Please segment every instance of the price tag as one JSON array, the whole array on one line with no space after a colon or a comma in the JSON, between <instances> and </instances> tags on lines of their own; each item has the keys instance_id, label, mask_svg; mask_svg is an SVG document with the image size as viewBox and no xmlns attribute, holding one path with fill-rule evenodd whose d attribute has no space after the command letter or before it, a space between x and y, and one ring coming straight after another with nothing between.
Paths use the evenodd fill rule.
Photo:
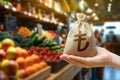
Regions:
<instances>
[{"instance_id":1,"label":"price tag","mask_svg":"<svg viewBox=\"0 0 120 80\"><path fill-rule=\"evenodd\" d=\"M16 21L16 17L15 17L11 15L5 15L5 30L8 31L13 32L11 31L16 31L17 24Z\"/></svg>"},{"instance_id":2,"label":"price tag","mask_svg":"<svg viewBox=\"0 0 120 80\"><path fill-rule=\"evenodd\" d=\"M42 34L42 29L43 29L41 24L37 24L38 32L40 34Z\"/></svg>"}]
</instances>

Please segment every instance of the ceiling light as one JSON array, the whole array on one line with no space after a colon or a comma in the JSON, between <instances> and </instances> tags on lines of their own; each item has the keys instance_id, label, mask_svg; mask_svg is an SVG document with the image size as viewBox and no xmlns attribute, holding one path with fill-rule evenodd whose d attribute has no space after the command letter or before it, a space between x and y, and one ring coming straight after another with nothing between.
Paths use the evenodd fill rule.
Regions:
<instances>
[{"instance_id":1,"label":"ceiling light","mask_svg":"<svg viewBox=\"0 0 120 80\"><path fill-rule=\"evenodd\" d=\"M86 13L88 13L89 14L93 12L94 11L90 8L89 7L86 11Z\"/></svg>"},{"instance_id":2,"label":"ceiling light","mask_svg":"<svg viewBox=\"0 0 120 80\"><path fill-rule=\"evenodd\" d=\"M15 7L12 7L12 9L13 11L17 11Z\"/></svg>"},{"instance_id":3,"label":"ceiling light","mask_svg":"<svg viewBox=\"0 0 120 80\"><path fill-rule=\"evenodd\" d=\"M95 3L94 6L97 7L100 5L97 3Z\"/></svg>"},{"instance_id":4,"label":"ceiling light","mask_svg":"<svg viewBox=\"0 0 120 80\"><path fill-rule=\"evenodd\" d=\"M111 8L112 7L108 6L108 12L111 12Z\"/></svg>"},{"instance_id":5,"label":"ceiling light","mask_svg":"<svg viewBox=\"0 0 120 80\"><path fill-rule=\"evenodd\" d=\"M27 11L24 11L24 14L27 15Z\"/></svg>"},{"instance_id":6,"label":"ceiling light","mask_svg":"<svg viewBox=\"0 0 120 80\"><path fill-rule=\"evenodd\" d=\"M9 7L8 5L4 5L4 6L7 10Z\"/></svg>"},{"instance_id":7,"label":"ceiling light","mask_svg":"<svg viewBox=\"0 0 120 80\"><path fill-rule=\"evenodd\" d=\"M109 3L108 6L111 7L112 5L113 4Z\"/></svg>"},{"instance_id":8,"label":"ceiling light","mask_svg":"<svg viewBox=\"0 0 120 80\"><path fill-rule=\"evenodd\" d=\"M96 16L95 15L94 20L98 21L96 20L99 20L99 18L100 17Z\"/></svg>"},{"instance_id":9,"label":"ceiling light","mask_svg":"<svg viewBox=\"0 0 120 80\"><path fill-rule=\"evenodd\" d=\"M95 17L96 15L96 13L92 13L92 17Z\"/></svg>"}]
</instances>

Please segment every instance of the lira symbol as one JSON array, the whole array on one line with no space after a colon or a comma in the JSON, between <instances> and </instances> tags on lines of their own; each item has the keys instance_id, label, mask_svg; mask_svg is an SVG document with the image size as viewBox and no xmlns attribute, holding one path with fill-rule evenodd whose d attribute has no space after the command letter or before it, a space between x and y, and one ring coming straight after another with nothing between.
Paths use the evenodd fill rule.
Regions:
<instances>
[{"instance_id":1,"label":"lira symbol","mask_svg":"<svg viewBox=\"0 0 120 80\"><path fill-rule=\"evenodd\" d=\"M79 33L80 34L74 35L74 37L78 37L78 39L74 39L74 41L78 41L77 51L82 52L80 51L84 51L89 45L89 42L86 42L86 44L82 49L81 46L81 42L82 40L86 40L87 39L82 37L86 36L86 34L82 34L80 30Z\"/></svg>"}]
</instances>

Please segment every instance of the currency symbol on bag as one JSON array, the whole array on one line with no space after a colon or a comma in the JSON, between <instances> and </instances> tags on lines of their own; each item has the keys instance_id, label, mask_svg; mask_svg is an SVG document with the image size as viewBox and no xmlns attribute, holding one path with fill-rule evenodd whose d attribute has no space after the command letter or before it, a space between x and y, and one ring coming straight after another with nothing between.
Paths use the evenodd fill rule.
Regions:
<instances>
[{"instance_id":1,"label":"currency symbol on bag","mask_svg":"<svg viewBox=\"0 0 120 80\"><path fill-rule=\"evenodd\" d=\"M86 40L87 39L82 37L87 35L85 34L81 34L81 31L79 31L79 34L75 35L74 36L74 37L78 37L78 39L74 39L74 41L78 41L78 44L77 51L81 51L80 52L85 50L89 45L89 42L86 42L86 44L81 50L81 42L82 40Z\"/></svg>"}]
</instances>

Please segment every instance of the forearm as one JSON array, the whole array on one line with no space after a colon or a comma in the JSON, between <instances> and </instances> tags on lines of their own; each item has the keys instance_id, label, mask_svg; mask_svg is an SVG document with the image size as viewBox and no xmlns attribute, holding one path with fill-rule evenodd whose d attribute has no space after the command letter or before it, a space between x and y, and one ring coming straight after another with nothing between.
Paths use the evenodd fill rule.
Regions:
<instances>
[{"instance_id":1,"label":"forearm","mask_svg":"<svg viewBox=\"0 0 120 80\"><path fill-rule=\"evenodd\" d=\"M111 53L111 65L110 66L117 68L119 68L120 70L120 56L113 53Z\"/></svg>"}]
</instances>

